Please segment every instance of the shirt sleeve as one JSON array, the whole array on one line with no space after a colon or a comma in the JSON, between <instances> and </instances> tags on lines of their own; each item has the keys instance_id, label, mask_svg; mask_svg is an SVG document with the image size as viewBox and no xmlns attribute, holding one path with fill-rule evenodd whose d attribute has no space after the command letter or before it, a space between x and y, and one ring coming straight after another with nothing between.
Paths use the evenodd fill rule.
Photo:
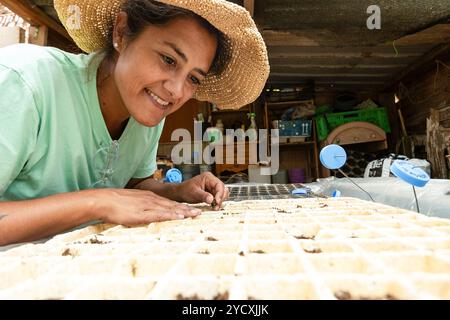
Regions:
<instances>
[{"instance_id":1,"label":"shirt sleeve","mask_svg":"<svg viewBox=\"0 0 450 320\"><path fill-rule=\"evenodd\" d=\"M156 159L159 142L160 137L164 126L165 118L159 124L155 131L154 131L150 146L139 168L132 177L138 179L147 178L151 176L156 171L157 167Z\"/></svg>"},{"instance_id":2,"label":"shirt sleeve","mask_svg":"<svg viewBox=\"0 0 450 320\"><path fill-rule=\"evenodd\" d=\"M0 64L0 198L4 193L8 187L18 176L25 165L36 144L39 121L39 117L32 92L29 87L24 81L18 72Z\"/></svg>"}]
</instances>

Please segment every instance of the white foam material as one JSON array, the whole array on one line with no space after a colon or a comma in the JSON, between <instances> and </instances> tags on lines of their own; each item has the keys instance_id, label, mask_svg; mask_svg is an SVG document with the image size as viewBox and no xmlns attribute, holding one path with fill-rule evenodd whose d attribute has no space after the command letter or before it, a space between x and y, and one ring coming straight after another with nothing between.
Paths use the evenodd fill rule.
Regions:
<instances>
[{"instance_id":1,"label":"white foam material","mask_svg":"<svg viewBox=\"0 0 450 320\"><path fill-rule=\"evenodd\" d=\"M203 205L196 205L205 211L199 218L158 223L132 228L107 224L92 226L56 236L43 244L26 244L0 253L0 299L450 299L450 220L430 217L400 209L352 198L333 199L291 199L226 202L223 211L213 212Z\"/></svg>"}]
</instances>

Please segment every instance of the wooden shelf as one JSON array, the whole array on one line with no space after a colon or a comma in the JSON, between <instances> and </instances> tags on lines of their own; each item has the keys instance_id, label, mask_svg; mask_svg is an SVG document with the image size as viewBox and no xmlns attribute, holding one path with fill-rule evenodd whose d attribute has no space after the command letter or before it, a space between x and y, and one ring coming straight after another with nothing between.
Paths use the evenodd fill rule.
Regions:
<instances>
[{"instance_id":1,"label":"wooden shelf","mask_svg":"<svg viewBox=\"0 0 450 320\"><path fill-rule=\"evenodd\" d=\"M282 146L297 146L306 145L311 146L315 144L315 142L311 141L307 141L303 142L295 142L289 143L291 142L285 143L280 143L277 145Z\"/></svg>"},{"instance_id":2,"label":"wooden shelf","mask_svg":"<svg viewBox=\"0 0 450 320\"><path fill-rule=\"evenodd\" d=\"M238 113L242 112L249 113L251 112L249 110L245 110L239 109L237 110L223 110L211 111L212 114L229 113Z\"/></svg>"},{"instance_id":3,"label":"wooden shelf","mask_svg":"<svg viewBox=\"0 0 450 320\"><path fill-rule=\"evenodd\" d=\"M297 101L293 101L275 102L266 102L267 105L271 107L286 107L297 104L301 104L312 100L295 100Z\"/></svg>"},{"instance_id":4,"label":"wooden shelf","mask_svg":"<svg viewBox=\"0 0 450 320\"><path fill-rule=\"evenodd\" d=\"M210 143L210 145L215 146L219 146L236 145L249 144L253 144L258 145L259 143L259 141L251 141L247 140L245 141L235 141L227 143L228 142L223 141L223 142L218 144L212 143Z\"/></svg>"}]
</instances>

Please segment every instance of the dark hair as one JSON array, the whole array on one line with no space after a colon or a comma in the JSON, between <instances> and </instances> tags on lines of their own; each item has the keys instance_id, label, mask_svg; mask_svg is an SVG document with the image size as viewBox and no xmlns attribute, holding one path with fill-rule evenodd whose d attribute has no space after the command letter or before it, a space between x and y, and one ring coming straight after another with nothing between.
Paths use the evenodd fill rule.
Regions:
<instances>
[{"instance_id":1,"label":"dark hair","mask_svg":"<svg viewBox=\"0 0 450 320\"><path fill-rule=\"evenodd\" d=\"M127 35L130 41L135 40L145 27L153 25L164 25L168 23L172 20L179 17L192 17L203 27L212 34L216 36L217 42L217 46L216 53L208 74L220 75L224 70L230 58L230 54L226 36L205 19L191 11L178 7L151 0L127 0L122 5L121 10L128 14L127 30ZM112 37L113 27L110 28L107 44L105 49L107 58L113 58L115 53Z\"/></svg>"}]
</instances>

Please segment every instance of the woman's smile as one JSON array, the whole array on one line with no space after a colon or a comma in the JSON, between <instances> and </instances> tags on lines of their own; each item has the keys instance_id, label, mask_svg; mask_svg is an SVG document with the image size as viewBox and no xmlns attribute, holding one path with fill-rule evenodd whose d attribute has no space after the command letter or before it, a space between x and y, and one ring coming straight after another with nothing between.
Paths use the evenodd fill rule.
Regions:
<instances>
[{"instance_id":1,"label":"woman's smile","mask_svg":"<svg viewBox=\"0 0 450 320\"><path fill-rule=\"evenodd\" d=\"M146 97L150 101L151 105L164 112L167 112L173 105L173 104L161 98L150 90L151 89L145 88L147 89L144 89Z\"/></svg>"}]
</instances>

